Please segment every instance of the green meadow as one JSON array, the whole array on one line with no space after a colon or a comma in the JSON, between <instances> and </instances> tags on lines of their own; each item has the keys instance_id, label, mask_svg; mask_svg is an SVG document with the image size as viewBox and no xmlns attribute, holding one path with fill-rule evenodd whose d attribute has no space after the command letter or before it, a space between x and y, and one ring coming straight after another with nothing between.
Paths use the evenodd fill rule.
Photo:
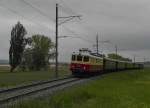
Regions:
<instances>
[{"instance_id":1,"label":"green meadow","mask_svg":"<svg viewBox=\"0 0 150 108\"><path fill-rule=\"evenodd\" d=\"M82 86L75 86L71 88L55 93L54 95L41 98L34 100L27 101L18 103L18 104L13 106L13 108L150 108L150 69L145 69L143 70L134 70L118 72L106 74L101 75L99 79L89 82L85 84L82 84Z\"/></svg>"},{"instance_id":2,"label":"green meadow","mask_svg":"<svg viewBox=\"0 0 150 108\"><path fill-rule=\"evenodd\" d=\"M39 71L31 71L23 72L18 70L18 71L13 72L9 72L9 67L7 66L0 66L0 88L5 87L9 87L16 86L22 84L26 84L36 81L40 81L45 80L54 79L55 75L55 71L54 68L51 68L47 71L43 70ZM72 73L69 71L69 67L67 66L62 66L64 67L60 67L59 70L59 77L63 77L67 75L69 75Z\"/></svg>"}]
</instances>

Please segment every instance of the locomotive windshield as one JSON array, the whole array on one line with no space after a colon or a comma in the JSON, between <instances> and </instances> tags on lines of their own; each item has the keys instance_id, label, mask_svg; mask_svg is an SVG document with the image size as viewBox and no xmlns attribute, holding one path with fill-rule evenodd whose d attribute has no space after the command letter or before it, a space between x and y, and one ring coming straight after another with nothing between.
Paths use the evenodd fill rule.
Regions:
<instances>
[{"instance_id":1,"label":"locomotive windshield","mask_svg":"<svg viewBox=\"0 0 150 108\"><path fill-rule=\"evenodd\" d=\"M75 61L76 60L76 56L74 55L72 55L72 61Z\"/></svg>"},{"instance_id":2,"label":"locomotive windshield","mask_svg":"<svg viewBox=\"0 0 150 108\"><path fill-rule=\"evenodd\" d=\"M85 62L89 62L89 56L76 55L72 55L72 61L78 61L83 62L81 61Z\"/></svg>"},{"instance_id":3,"label":"locomotive windshield","mask_svg":"<svg viewBox=\"0 0 150 108\"><path fill-rule=\"evenodd\" d=\"M80 55L77 56L77 61L82 61L82 56Z\"/></svg>"},{"instance_id":4,"label":"locomotive windshield","mask_svg":"<svg viewBox=\"0 0 150 108\"><path fill-rule=\"evenodd\" d=\"M84 56L84 60L82 61L86 62L89 62L89 57L88 56Z\"/></svg>"}]
</instances>

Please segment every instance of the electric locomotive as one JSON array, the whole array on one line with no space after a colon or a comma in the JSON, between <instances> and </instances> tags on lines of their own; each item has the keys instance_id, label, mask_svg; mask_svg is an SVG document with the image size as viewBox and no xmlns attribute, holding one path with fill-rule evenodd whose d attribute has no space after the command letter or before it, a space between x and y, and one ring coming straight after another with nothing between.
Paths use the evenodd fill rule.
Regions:
<instances>
[{"instance_id":1,"label":"electric locomotive","mask_svg":"<svg viewBox=\"0 0 150 108\"><path fill-rule=\"evenodd\" d=\"M139 69L143 68L143 64L140 64L129 62L116 60L103 57L103 55L93 53L90 51L86 49L81 49L83 50L79 50L79 53L73 53L72 56L71 60L70 69L71 70L73 75L76 76L95 75L97 74L115 71L125 70L134 69Z\"/></svg>"},{"instance_id":2,"label":"electric locomotive","mask_svg":"<svg viewBox=\"0 0 150 108\"><path fill-rule=\"evenodd\" d=\"M73 75L83 75L87 74L85 75L90 75L98 73L103 72L103 58L95 57L91 55L79 54L73 54L72 57L72 61L70 66L70 70L71 70Z\"/></svg>"}]
</instances>

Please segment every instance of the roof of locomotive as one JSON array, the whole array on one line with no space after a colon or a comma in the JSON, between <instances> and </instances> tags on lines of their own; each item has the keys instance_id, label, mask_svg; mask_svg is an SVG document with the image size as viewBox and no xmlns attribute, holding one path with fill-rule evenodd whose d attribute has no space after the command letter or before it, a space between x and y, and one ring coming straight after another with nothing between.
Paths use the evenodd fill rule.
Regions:
<instances>
[{"instance_id":1,"label":"roof of locomotive","mask_svg":"<svg viewBox=\"0 0 150 108\"><path fill-rule=\"evenodd\" d=\"M119 61L117 62L128 63L132 63L134 62L124 61L115 59L107 58L105 56L105 59L113 61L117 61L115 62Z\"/></svg>"},{"instance_id":2,"label":"roof of locomotive","mask_svg":"<svg viewBox=\"0 0 150 108\"><path fill-rule=\"evenodd\" d=\"M74 53L71 55L78 55L87 56L99 59L103 59L103 57L98 56L87 53Z\"/></svg>"},{"instance_id":3,"label":"roof of locomotive","mask_svg":"<svg viewBox=\"0 0 150 108\"><path fill-rule=\"evenodd\" d=\"M113 61L118 62L128 63L132 64L134 62L123 61L115 59L108 58L106 57L98 56L94 53L74 53L71 55L78 55L87 56L99 59L104 59Z\"/></svg>"}]
</instances>

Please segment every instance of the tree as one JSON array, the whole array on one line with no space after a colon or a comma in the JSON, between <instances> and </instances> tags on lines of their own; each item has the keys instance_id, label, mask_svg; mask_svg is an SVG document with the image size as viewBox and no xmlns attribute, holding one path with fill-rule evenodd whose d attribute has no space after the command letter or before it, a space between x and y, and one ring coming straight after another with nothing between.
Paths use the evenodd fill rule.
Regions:
<instances>
[{"instance_id":1,"label":"tree","mask_svg":"<svg viewBox=\"0 0 150 108\"><path fill-rule=\"evenodd\" d=\"M108 53L108 58L115 59L121 59L121 56L119 55L117 55L113 53L109 54Z\"/></svg>"},{"instance_id":2,"label":"tree","mask_svg":"<svg viewBox=\"0 0 150 108\"><path fill-rule=\"evenodd\" d=\"M21 62L24 49L25 49L26 43L25 35L27 34L26 30L20 22L18 22L12 30L11 33L10 47L9 52L9 63L11 67L10 71L13 72L13 71Z\"/></svg>"},{"instance_id":3,"label":"tree","mask_svg":"<svg viewBox=\"0 0 150 108\"><path fill-rule=\"evenodd\" d=\"M54 44L51 40L51 39L43 35L36 34L38 35L33 35L31 39L32 40L30 45L28 46L31 48L26 49L24 53L23 61L23 65L27 65L25 66L29 69L40 70L41 68L45 68L46 70L46 68L49 64L49 59L54 58L55 56L55 52L54 48L55 50Z\"/></svg>"},{"instance_id":4,"label":"tree","mask_svg":"<svg viewBox=\"0 0 150 108\"><path fill-rule=\"evenodd\" d=\"M113 53L109 54L108 53L108 58L115 59L123 61L130 61L131 63L132 60L128 58L123 57L119 55L117 55Z\"/></svg>"},{"instance_id":5,"label":"tree","mask_svg":"<svg viewBox=\"0 0 150 108\"><path fill-rule=\"evenodd\" d=\"M27 69L32 70L34 66L32 60L33 62L32 53L32 49L30 48L26 48L23 54L21 66L20 64L20 69L21 67L22 71L25 71Z\"/></svg>"}]
</instances>

